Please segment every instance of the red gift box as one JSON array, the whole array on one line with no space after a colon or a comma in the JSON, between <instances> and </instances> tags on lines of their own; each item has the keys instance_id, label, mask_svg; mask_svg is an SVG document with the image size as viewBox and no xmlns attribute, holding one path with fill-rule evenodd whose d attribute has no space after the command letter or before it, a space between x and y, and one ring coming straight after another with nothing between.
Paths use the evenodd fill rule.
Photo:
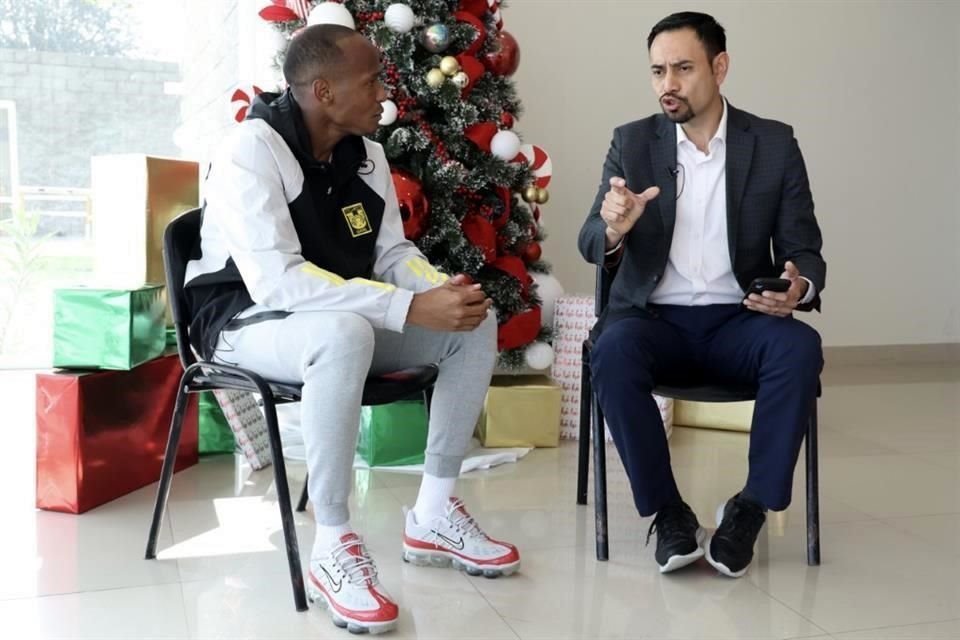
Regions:
<instances>
[{"instance_id":1,"label":"red gift box","mask_svg":"<svg viewBox=\"0 0 960 640\"><path fill-rule=\"evenodd\" d=\"M177 355L168 355L145 363L129 371L61 372L36 375L37 448L36 507L43 509L73 513L81 513L154 482L159 478L182 368ZM182 470L198 461L198 410L196 397L191 394L181 436L175 470Z\"/></svg>"}]
</instances>

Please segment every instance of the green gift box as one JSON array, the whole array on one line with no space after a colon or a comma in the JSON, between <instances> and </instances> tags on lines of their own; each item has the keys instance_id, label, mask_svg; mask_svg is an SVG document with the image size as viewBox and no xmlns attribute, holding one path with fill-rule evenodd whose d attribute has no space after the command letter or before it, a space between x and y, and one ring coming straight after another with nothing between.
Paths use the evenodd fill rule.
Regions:
<instances>
[{"instance_id":1,"label":"green gift box","mask_svg":"<svg viewBox=\"0 0 960 640\"><path fill-rule=\"evenodd\" d=\"M384 405L363 407L361 413L361 422L357 450L361 457L371 466L394 466L423 464L427 439L428 421L424 402L417 401L402 401Z\"/></svg>"},{"instance_id":2,"label":"green gift box","mask_svg":"<svg viewBox=\"0 0 960 640\"><path fill-rule=\"evenodd\" d=\"M162 355L166 346L165 317L166 302L163 285L148 284L136 289L67 288L54 290L54 367L64 368L128 370Z\"/></svg>"},{"instance_id":3,"label":"green gift box","mask_svg":"<svg viewBox=\"0 0 960 640\"><path fill-rule=\"evenodd\" d=\"M200 455L223 453L233 453L235 449L235 437L214 394L209 391L199 393L199 428L198 451Z\"/></svg>"}]
</instances>

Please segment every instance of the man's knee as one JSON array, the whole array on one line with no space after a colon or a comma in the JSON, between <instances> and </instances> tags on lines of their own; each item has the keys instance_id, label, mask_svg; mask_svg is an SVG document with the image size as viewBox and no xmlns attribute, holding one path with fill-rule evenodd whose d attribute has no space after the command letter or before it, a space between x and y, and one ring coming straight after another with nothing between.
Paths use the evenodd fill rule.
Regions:
<instances>
[{"instance_id":1,"label":"man's knee","mask_svg":"<svg viewBox=\"0 0 960 640\"><path fill-rule=\"evenodd\" d=\"M482 347L488 348L492 353L497 351L497 343L498 325L495 312L491 310L483 321L472 331L468 335Z\"/></svg>"},{"instance_id":2,"label":"man's knee","mask_svg":"<svg viewBox=\"0 0 960 640\"><path fill-rule=\"evenodd\" d=\"M653 383L652 372L653 358L640 337L618 329L618 325L614 324L604 330L595 342L590 354L591 374L598 382L607 380L622 381L630 379L631 383L646 382L652 387Z\"/></svg>"},{"instance_id":3,"label":"man's knee","mask_svg":"<svg viewBox=\"0 0 960 640\"><path fill-rule=\"evenodd\" d=\"M351 357L369 361L372 357L375 341L373 328L369 321L358 314L346 312L320 312L314 315L314 322L310 323L306 354L307 364L315 360L333 358L339 359Z\"/></svg>"},{"instance_id":4,"label":"man's knee","mask_svg":"<svg viewBox=\"0 0 960 640\"><path fill-rule=\"evenodd\" d=\"M794 319L779 322L776 330L771 337L771 342L769 352L792 368L818 375L823 368L823 356L821 336L814 328L801 321Z\"/></svg>"},{"instance_id":5,"label":"man's knee","mask_svg":"<svg viewBox=\"0 0 960 640\"><path fill-rule=\"evenodd\" d=\"M496 352L497 348L497 337L498 327L496 314L492 309L481 323L471 330L465 331L435 332L436 334L445 337L454 336L456 343L461 345L466 344L480 348L486 348Z\"/></svg>"}]
</instances>

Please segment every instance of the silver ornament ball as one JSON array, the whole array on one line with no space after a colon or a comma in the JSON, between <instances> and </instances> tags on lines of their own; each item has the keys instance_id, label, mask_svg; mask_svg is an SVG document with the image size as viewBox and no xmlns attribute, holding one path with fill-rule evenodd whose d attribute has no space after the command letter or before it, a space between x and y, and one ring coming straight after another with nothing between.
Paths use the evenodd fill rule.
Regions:
<instances>
[{"instance_id":1,"label":"silver ornament ball","mask_svg":"<svg viewBox=\"0 0 960 640\"><path fill-rule=\"evenodd\" d=\"M450 44L450 32L447 26L441 23L437 23L425 28L421 35L421 44L429 51L433 53L440 53L446 50Z\"/></svg>"}]
</instances>

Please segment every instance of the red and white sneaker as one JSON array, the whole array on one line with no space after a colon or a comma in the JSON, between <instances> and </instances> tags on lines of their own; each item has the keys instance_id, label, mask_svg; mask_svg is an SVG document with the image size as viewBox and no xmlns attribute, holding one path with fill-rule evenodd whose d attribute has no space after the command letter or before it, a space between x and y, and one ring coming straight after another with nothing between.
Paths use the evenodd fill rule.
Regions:
<instances>
[{"instance_id":1,"label":"red and white sneaker","mask_svg":"<svg viewBox=\"0 0 960 640\"><path fill-rule=\"evenodd\" d=\"M490 578L510 575L516 572L520 565L519 553L514 545L488 537L465 508L461 500L451 497L444 516L436 517L430 523L418 523L412 509L407 512L404 536L404 560L419 566L453 566L475 576L480 575Z\"/></svg>"},{"instance_id":2,"label":"red and white sneaker","mask_svg":"<svg viewBox=\"0 0 960 640\"><path fill-rule=\"evenodd\" d=\"M348 533L324 554L315 552L311 560L307 592L309 599L330 610L334 624L353 633L365 633L378 634L394 629L398 616L398 607L379 584L376 565L368 553L362 540L355 533Z\"/></svg>"}]
</instances>

